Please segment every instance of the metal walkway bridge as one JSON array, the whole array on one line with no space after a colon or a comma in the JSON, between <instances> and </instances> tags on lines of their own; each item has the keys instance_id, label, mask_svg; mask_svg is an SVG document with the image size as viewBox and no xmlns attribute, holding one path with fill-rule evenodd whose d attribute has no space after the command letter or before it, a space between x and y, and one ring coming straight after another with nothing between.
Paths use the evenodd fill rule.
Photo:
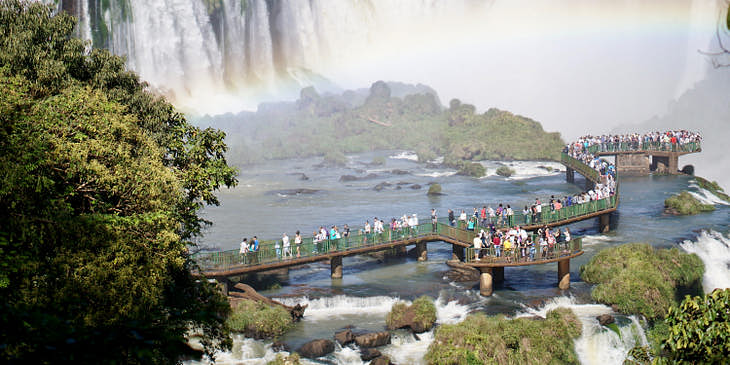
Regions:
<instances>
[{"instance_id":1,"label":"metal walkway bridge","mask_svg":"<svg viewBox=\"0 0 730 365\"><path fill-rule=\"evenodd\" d=\"M441 241L452 245L454 255L468 265L481 271L480 289L481 295L491 295L493 277L502 281L504 267L532 265L558 262L558 282L561 289L569 288L569 259L583 254L581 237L575 237L569 242L561 242L546 249L535 247L534 254L524 258L517 247L497 257L494 248L482 249L482 259L476 262L472 240L482 227L477 223L473 230L466 229L463 222L453 227L447 219L440 219L437 224L427 223L412 227L393 230L387 228L381 233L357 233L337 239L316 240L312 237L302 237L302 245L291 244L287 251L278 241L261 241L257 251L241 254L238 249L223 251L194 253L192 257L199 267L199 274L224 283L228 277L295 266L315 262L329 260L331 267L331 277L342 278L342 257L392 249L403 249L409 245L415 245L419 260L427 260L427 242ZM498 229L520 226L529 232L542 227L554 227L598 217L601 231L609 229L609 214L617 209L619 202L618 181L614 194L606 198L569 206L554 211L545 206L539 216L517 213L501 222L494 222ZM604 182L600 172L563 152L560 162L566 166L566 178L572 182L574 170L584 176L589 186ZM632 145L624 145L615 148L634 151ZM591 146L588 151L597 152L595 146ZM533 239L535 246L538 240Z\"/></svg>"}]
</instances>

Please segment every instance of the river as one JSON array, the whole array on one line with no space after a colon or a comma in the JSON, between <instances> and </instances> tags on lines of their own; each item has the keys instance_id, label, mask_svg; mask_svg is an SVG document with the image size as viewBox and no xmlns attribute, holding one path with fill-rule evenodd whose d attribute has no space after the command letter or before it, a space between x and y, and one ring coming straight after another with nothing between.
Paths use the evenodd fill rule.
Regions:
<instances>
[{"instance_id":1,"label":"river","mask_svg":"<svg viewBox=\"0 0 730 365\"><path fill-rule=\"evenodd\" d=\"M620 177L621 202L618 211L611 216L611 232L600 235L596 219L575 223L569 226L574 235L583 235L585 254L571 261L571 288L562 292L557 287L557 263L505 269L505 282L495 287L494 295L488 298L480 297L477 282L456 283L448 281L443 274L449 269L444 262L451 257L451 246L444 243L429 243L426 263L407 257L381 259L369 256L345 257L343 279L330 279L329 263L317 263L291 270L271 288L259 292L288 303L303 302L309 304L303 320L281 339L293 349L314 338L331 338L336 331L350 325L359 330L384 330L386 313L394 302L428 295L436 299L439 324L462 321L471 312L502 313L512 316L541 314L556 306L569 306L583 322L583 335L575 341L576 352L583 364L620 364L631 346L647 341L637 317L617 315L622 337L598 325L596 315L612 312L610 308L590 301L590 285L580 281L579 268L601 249L628 242L646 242L658 247L680 246L687 251L697 253L706 264L705 291L711 286L730 287L730 218L730 208L697 187L690 176ZM482 162L487 168L487 176L479 179L456 175L454 170L430 167L416 161L412 153L401 151L382 151L348 156L347 166L332 168L318 167L321 158L270 161L265 164L241 167L238 187L220 192L221 206L206 208L203 216L213 223L199 243L205 249L235 249L243 237L256 235L261 239L275 239L287 232L291 237L297 229L308 235L320 226L343 225L358 227L374 217L385 219L415 213L425 222L432 207L444 217L449 209L470 211L484 205L511 204L516 212L539 196L543 202L552 195L559 197L581 191L585 181L576 174L576 184L565 183L564 166L550 162ZM433 338L433 332L424 333L418 341L404 332L395 332L393 343L380 350L398 364L424 363L423 356ZM268 341L258 341L235 336L233 351L217 356L218 364L264 364L275 357ZM677 217L663 214L663 200L685 188L717 205L716 211L688 217ZM363 364L356 349L338 347L334 353L313 363ZM497 176L494 171L501 164L510 165L517 173L509 178ZM428 183L441 183L443 195L432 197L426 195ZM375 174L366 180L340 182L343 174L361 177ZM377 157L385 157L385 165L370 164ZM285 191L293 189L317 190L301 194ZM373 188L380 183L391 183L378 192Z\"/></svg>"}]
</instances>

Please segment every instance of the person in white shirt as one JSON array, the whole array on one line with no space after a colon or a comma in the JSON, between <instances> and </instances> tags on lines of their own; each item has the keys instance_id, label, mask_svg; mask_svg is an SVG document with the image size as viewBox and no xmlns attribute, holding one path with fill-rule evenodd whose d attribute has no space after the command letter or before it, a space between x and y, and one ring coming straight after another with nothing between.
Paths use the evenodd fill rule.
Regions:
<instances>
[{"instance_id":1,"label":"person in white shirt","mask_svg":"<svg viewBox=\"0 0 730 365\"><path fill-rule=\"evenodd\" d=\"M284 233L282 238L283 250L283 255L286 259L287 255L291 258L293 258L293 255L290 246L290 240L287 234L285 233Z\"/></svg>"},{"instance_id":2,"label":"person in white shirt","mask_svg":"<svg viewBox=\"0 0 730 365\"><path fill-rule=\"evenodd\" d=\"M473 240L474 249L474 253L475 257L474 256L475 261L480 261L479 256L481 250L482 244L482 240L480 236L481 235L476 235Z\"/></svg>"}]
</instances>

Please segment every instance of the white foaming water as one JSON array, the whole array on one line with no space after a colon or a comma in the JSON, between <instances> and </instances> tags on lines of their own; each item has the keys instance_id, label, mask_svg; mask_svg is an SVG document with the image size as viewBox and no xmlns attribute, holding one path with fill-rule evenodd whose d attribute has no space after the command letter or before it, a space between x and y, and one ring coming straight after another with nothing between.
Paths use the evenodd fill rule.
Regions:
<instances>
[{"instance_id":1,"label":"white foaming water","mask_svg":"<svg viewBox=\"0 0 730 365\"><path fill-rule=\"evenodd\" d=\"M506 166L514 170L514 174L506 179L511 180L523 180L541 176L549 176L558 174L566 170L561 164L553 162L537 161L515 161L511 162L493 161L479 161L486 168L487 172L483 178L487 177L498 176L495 171L501 166Z\"/></svg>"},{"instance_id":2,"label":"white foaming water","mask_svg":"<svg viewBox=\"0 0 730 365\"><path fill-rule=\"evenodd\" d=\"M386 314L399 299L394 297L383 296L363 297L358 297L339 295L339 296L310 299L306 297L301 297L274 299L287 305L292 306L297 304L308 305L305 314L305 319L310 320L317 320L330 318L344 315L368 313L369 314Z\"/></svg>"},{"instance_id":3,"label":"white foaming water","mask_svg":"<svg viewBox=\"0 0 730 365\"><path fill-rule=\"evenodd\" d=\"M680 244L683 249L689 253L697 254L703 262L705 266L705 270L703 280L703 288L706 293L712 292L715 288L730 288L730 237L726 237L715 231L703 231L696 241L687 240Z\"/></svg>"},{"instance_id":4,"label":"white foaming water","mask_svg":"<svg viewBox=\"0 0 730 365\"><path fill-rule=\"evenodd\" d=\"M411 151L404 151L395 155L389 156L389 158L394 159L402 159L414 161L418 161L418 157L416 153Z\"/></svg>"},{"instance_id":5,"label":"white foaming water","mask_svg":"<svg viewBox=\"0 0 730 365\"><path fill-rule=\"evenodd\" d=\"M419 173L414 174L417 176L430 177L434 178L452 176L458 173L455 171L441 171L443 172L433 171L435 172Z\"/></svg>"},{"instance_id":6,"label":"white foaming water","mask_svg":"<svg viewBox=\"0 0 730 365\"><path fill-rule=\"evenodd\" d=\"M583 246L590 246L594 245L607 243L612 242L616 239L615 238L607 235L601 234L597 234L599 235L588 235L582 236L583 243L582 241Z\"/></svg>"},{"instance_id":7,"label":"white foaming water","mask_svg":"<svg viewBox=\"0 0 730 365\"><path fill-rule=\"evenodd\" d=\"M576 304L574 298L564 297L553 298L542 307L537 309L527 307L526 312L518 314L516 317L532 316L536 315L544 318L550 310L562 307L571 309L582 323L582 335L574 341L576 352L582 364L622 364L629 350L637 344L646 345L647 341L643 330L635 316L629 316L630 324L619 326L620 336L613 331L602 326L598 322L596 317L603 314L614 314L610 307L599 304Z\"/></svg>"},{"instance_id":8,"label":"white foaming water","mask_svg":"<svg viewBox=\"0 0 730 365\"><path fill-rule=\"evenodd\" d=\"M730 204L717 196L711 192L705 189L697 187L698 192L689 191L689 193L703 204L716 205L716 204L725 205L730 205Z\"/></svg>"}]
</instances>

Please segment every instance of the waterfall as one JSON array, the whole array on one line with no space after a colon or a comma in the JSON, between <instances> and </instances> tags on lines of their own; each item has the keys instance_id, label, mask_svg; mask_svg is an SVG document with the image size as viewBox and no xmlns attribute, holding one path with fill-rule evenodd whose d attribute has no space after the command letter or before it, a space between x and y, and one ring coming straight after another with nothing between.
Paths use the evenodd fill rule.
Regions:
<instances>
[{"instance_id":1,"label":"waterfall","mask_svg":"<svg viewBox=\"0 0 730 365\"><path fill-rule=\"evenodd\" d=\"M695 242L687 240L680 244L683 249L689 253L697 254L703 262L705 266L705 270L703 280L703 288L706 293L710 293L716 288L730 288L730 239L715 231L703 231Z\"/></svg>"},{"instance_id":2,"label":"waterfall","mask_svg":"<svg viewBox=\"0 0 730 365\"><path fill-rule=\"evenodd\" d=\"M253 0L62 0L57 7L79 18L77 35L91 41L95 47L106 48L115 54L127 57L128 66L185 111L214 113L254 108L259 101L296 96L303 86L315 85L324 90L335 87L322 75L346 58L351 59L392 34L403 34L407 26L417 21L430 23L451 15L463 15L487 0L311 0L307 1Z\"/></svg>"}]
</instances>

